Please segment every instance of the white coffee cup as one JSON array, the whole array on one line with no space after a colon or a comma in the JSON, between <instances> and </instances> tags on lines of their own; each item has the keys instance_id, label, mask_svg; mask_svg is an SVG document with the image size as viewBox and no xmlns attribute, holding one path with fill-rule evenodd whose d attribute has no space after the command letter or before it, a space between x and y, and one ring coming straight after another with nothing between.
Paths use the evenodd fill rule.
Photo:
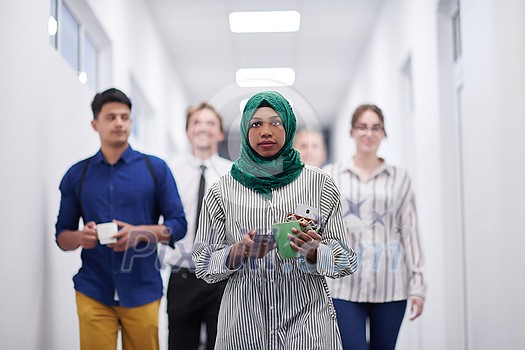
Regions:
<instances>
[{"instance_id":1,"label":"white coffee cup","mask_svg":"<svg viewBox=\"0 0 525 350\"><path fill-rule=\"evenodd\" d=\"M98 238L101 244L105 245L108 244L116 243L117 242L117 238L112 237L118 232L118 227L116 223L112 222L107 222L109 223L105 223L97 224L97 230Z\"/></svg>"}]
</instances>

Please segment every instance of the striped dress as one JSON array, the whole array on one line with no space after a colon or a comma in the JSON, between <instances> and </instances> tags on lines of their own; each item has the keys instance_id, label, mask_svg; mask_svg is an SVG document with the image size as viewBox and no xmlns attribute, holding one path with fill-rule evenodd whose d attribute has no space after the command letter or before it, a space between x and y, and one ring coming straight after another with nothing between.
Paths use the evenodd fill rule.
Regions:
<instances>
[{"instance_id":1,"label":"striped dress","mask_svg":"<svg viewBox=\"0 0 525 350\"><path fill-rule=\"evenodd\" d=\"M216 349L225 350L251 349L255 350L288 349L342 349L333 305L326 282L325 277L340 278L356 271L356 255L347 243L341 214L340 195L332 179L319 169L306 166L297 179L287 185L272 191L272 200L268 200L238 182L228 173L209 189L204 200L193 256L197 276L211 283L228 279L219 314ZM271 224L285 221L286 215L294 212L298 203L317 208L324 219L319 231L322 238L317 254L317 264L310 264L302 257L283 260L274 249L263 258L247 260L236 270L227 269L226 261L232 245L242 239L246 232L254 228L261 232L271 232Z\"/></svg>"},{"instance_id":2,"label":"striped dress","mask_svg":"<svg viewBox=\"0 0 525 350\"><path fill-rule=\"evenodd\" d=\"M424 278L424 261L420 238L418 233L417 216L414 194L412 190L411 181L406 171L385 162L373 173L367 181L361 181L359 174L352 160L345 163L334 163L323 168L332 176L341 191L341 199L343 210L343 217L348 230L348 237L351 246L359 256L359 269L355 275L328 282L333 298L356 302L367 302L376 303L405 300L412 296L425 298L426 286Z\"/></svg>"}]
</instances>

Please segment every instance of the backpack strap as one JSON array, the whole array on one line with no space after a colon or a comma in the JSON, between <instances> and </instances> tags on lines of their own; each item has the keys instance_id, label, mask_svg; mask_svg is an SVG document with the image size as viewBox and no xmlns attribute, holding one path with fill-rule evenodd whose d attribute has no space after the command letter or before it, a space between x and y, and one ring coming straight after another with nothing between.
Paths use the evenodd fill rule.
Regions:
<instances>
[{"instance_id":1,"label":"backpack strap","mask_svg":"<svg viewBox=\"0 0 525 350\"><path fill-rule=\"evenodd\" d=\"M84 215L83 211L82 200L81 196L86 174L90 163L93 157L89 157L86 162L83 169L79 184L79 187L77 193L77 199L80 210L80 215L84 220Z\"/></svg>"},{"instance_id":2,"label":"backpack strap","mask_svg":"<svg viewBox=\"0 0 525 350\"><path fill-rule=\"evenodd\" d=\"M157 178L154 172L152 164L150 159L148 155L144 154L144 159L146 163L146 164L154 182L154 183L156 187L157 182Z\"/></svg>"}]
</instances>

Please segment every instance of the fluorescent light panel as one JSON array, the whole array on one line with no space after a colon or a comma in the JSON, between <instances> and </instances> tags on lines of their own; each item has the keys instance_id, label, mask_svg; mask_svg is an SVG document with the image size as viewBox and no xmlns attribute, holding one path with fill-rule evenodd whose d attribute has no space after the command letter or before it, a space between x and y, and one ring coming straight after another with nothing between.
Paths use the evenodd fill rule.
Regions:
<instances>
[{"instance_id":1,"label":"fluorescent light panel","mask_svg":"<svg viewBox=\"0 0 525 350\"><path fill-rule=\"evenodd\" d=\"M263 87L286 86L290 86L294 84L295 78L295 72L292 68L284 67L282 68L242 68L237 70L235 76L237 85L241 87Z\"/></svg>"},{"instance_id":2,"label":"fluorescent light panel","mask_svg":"<svg viewBox=\"0 0 525 350\"><path fill-rule=\"evenodd\" d=\"M234 33L247 33L270 32L295 32L299 30L300 26L300 13L296 11L260 11L258 12L234 12L230 13L229 18L230 30Z\"/></svg>"}]
</instances>

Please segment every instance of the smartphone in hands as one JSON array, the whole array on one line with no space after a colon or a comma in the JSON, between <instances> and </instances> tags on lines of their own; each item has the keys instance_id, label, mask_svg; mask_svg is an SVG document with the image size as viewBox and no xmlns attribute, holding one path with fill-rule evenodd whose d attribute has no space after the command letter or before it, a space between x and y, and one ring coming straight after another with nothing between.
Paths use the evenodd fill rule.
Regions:
<instances>
[{"instance_id":1,"label":"smartphone in hands","mask_svg":"<svg viewBox=\"0 0 525 350\"><path fill-rule=\"evenodd\" d=\"M253 244L250 250L249 255L250 258L259 258L265 255L268 251L272 250L275 246L275 239L273 234L264 234L256 233L253 237Z\"/></svg>"},{"instance_id":2,"label":"smartphone in hands","mask_svg":"<svg viewBox=\"0 0 525 350\"><path fill-rule=\"evenodd\" d=\"M298 204L295 209L294 213L288 214L285 221L305 221L308 225L307 227L303 227L302 230L305 232L310 229L317 231L319 228L319 224L320 218L318 209L304 204Z\"/></svg>"},{"instance_id":3,"label":"smartphone in hands","mask_svg":"<svg viewBox=\"0 0 525 350\"><path fill-rule=\"evenodd\" d=\"M319 218L319 214L318 209L304 204L298 204L295 210L294 214L298 217L302 219L315 220L316 222Z\"/></svg>"},{"instance_id":4,"label":"smartphone in hands","mask_svg":"<svg viewBox=\"0 0 525 350\"><path fill-rule=\"evenodd\" d=\"M269 234L256 234L253 238L254 243L258 243L260 244L265 243L270 244L275 243L275 239L273 235Z\"/></svg>"}]
</instances>

